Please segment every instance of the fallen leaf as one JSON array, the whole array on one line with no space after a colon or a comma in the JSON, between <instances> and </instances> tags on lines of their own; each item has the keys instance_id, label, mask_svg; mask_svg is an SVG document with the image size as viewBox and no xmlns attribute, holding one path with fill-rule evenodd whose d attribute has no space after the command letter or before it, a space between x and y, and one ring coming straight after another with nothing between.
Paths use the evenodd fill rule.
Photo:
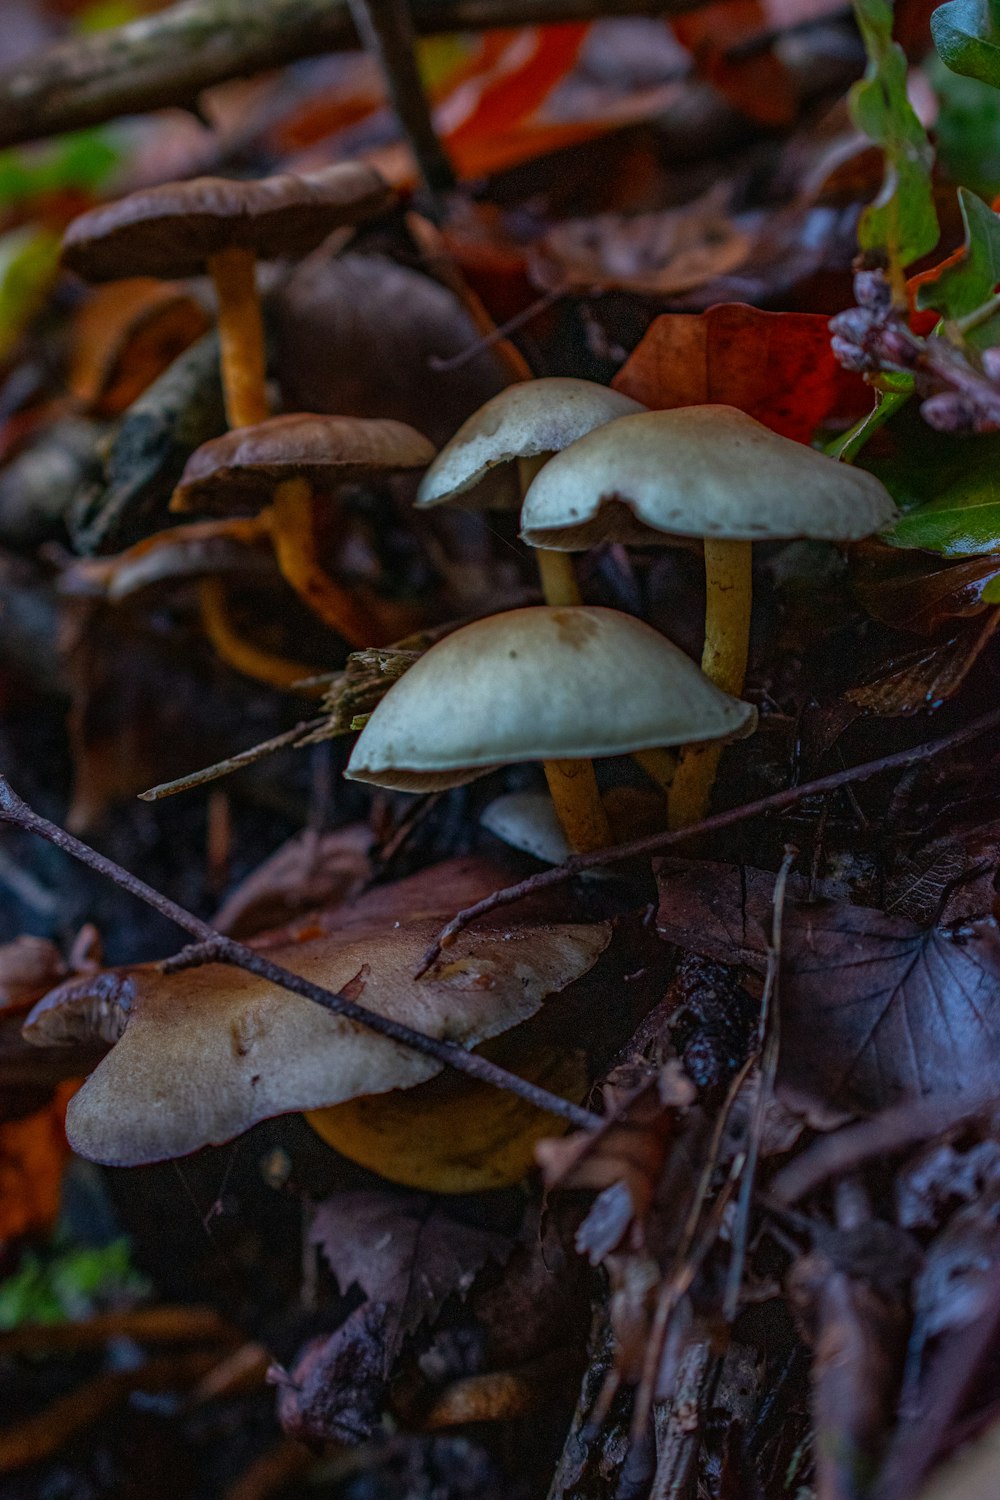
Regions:
<instances>
[{"instance_id":1,"label":"fallen leaf","mask_svg":"<svg viewBox=\"0 0 1000 1500\"><path fill-rule=\"evenodd\" d=\"M379 256L345 255L336 260L319 253L306 259L272 301L276 373L289 408L312 412L390 418L411 424L437 444L445 442L471 413L506 384L498 362L489 350L481 350L457 370L439 370L434 362L458 355L476 343L479 334L453 294L429 277Z\"/></svg>"},{"instance_id":2,"label":"fallen leaf","mask_svg":"<svg viewBox=\"0 0 1000 1500\"><path fill-rule=\"evenodd\" d=\"M849 689L845 696L848 702L871 713L887 716L908 716L938 708L957 692L984 649L992 639L1000 622L1000 611L993 607L984 623L974 623L947 639L895 658L889 667L862 685Z\"/></svg>"},{"instance_id":3,"label":"fallen leaf","mask_svg":"<svg viewBox=\"0 0 1000 1500\"><path fill-rule=\"evenodd\" d=\"M823 422L851 420L869 408L871 397L860 377L842 369L832 354L827 319L821 314L767 312L739 303L718 305L701 314L664 314L657 318L612 383L615 388L655 410L707 403L721 403L739 408L782 435L808 444Z\"/></svg>"},{"instance_id":4,"label":"fallen leaf","mask_svg":"<svg viewBox=\"0 0 1000 1500\"><path fill-rule=\"evenodd\" d=\"M427 1194L359 1191L338 1193L318 1207L310 1233L311 1241L319 1246L344 1295L356 1284L370 1303L385 1309L385 1371L390 1367L404 1339L422 1324L435 1318L449 1296L466 1297L480 1271L491 1261L503 1265L515 1246L510 1236L465 1222L448 1203Z\"/></svg>"},{"instance_id":5,"label":"fallen leaf","mask_svg":"<svg viewBox=\"0 0 1000 1500\"><path fill-rule=\"evenodd\" d=\"M533 277L543 289L624 290L661 298L686 292L735 270L748 256L753 241L733 220L726 209L726 191L713 188L703 197L678 208L631 216L601 215L591 219L566 220L548 231L534 248L530 264Z\"/></svg>"},{"instance_id":6,"label":"fallen leaf","mask_svg":"<svg viewBox=\"0 0 1000 1500\"><path fill-rule=\"evenodd\" d=\"M784 914L781 980L782 1038L778 1085L784 1101L822 1120L832 1111L873 1111L911 1096L948 1096L987 1091L995 1079L1000 1051L1000 1015L991 1001L1000 980L1000 935L993 917L967 923L955 931L918 924L868 908L830 900L807 904L794 899L803 887L795 883ZM662 936L684 948L763 969L774 876L766 872L731 866L662 861L659 871L661 897L658 929Z\"/></svg>"},{"instance_id":7,"label":"fallen leaf","mask_svg":"<svg viewBox=\"0 0 1000 1500\"><path fill-rule=\"evenodd\" d=\"M58 1212L63 1168L69 1155L63 1125L67 1102L78 1085L69 1081L59 1086L52 1101L36 1113L0 1124L0 1244L28 1234L48 1232L54 1223Z\"/></svg>"},{"instance_id":8,"label":"fallen leaf","mask_svg":"<svg viewBox=\"0 0 1000 1500\"><path fill-rule=\"evenodd\" d=\"M271 1377L279 1386L277 1413L283 1431L290 1436L309 1443L357 1444L372 1436L380 1423L386 1388L387 1363L385 1349L387 1309L368 1301L353 1311L334 1334L310 1341L289 1374Z\"/></svg>"},{"instance_id":9,"label":"fallen leaf","mask_svg":"<svg viewBox=\"0 0 1000 1500\"><path fill-rule=\"evenodd\" d=\"M356 896L373 874L369 854L373 835L367 824L352 824L339 829L320 832L310 830L297 834L254 870L228 896L214 918L213 926L231 936L244 938L279 926L316 907L333 907Z\"/></svg>"},{"instance_id":10,"label":"fallen leaf","mask_svg":"<svg viewBox=\"0 0 1000 1500\"><path fill-rule=\"evenodd\" d=\"M71 392L98 417L118 416L189 346L208 331L210 319L204 308L182 287L150 278L128 278L95 288L74 317L68 382Z\"/></svg>"},{"instance_id":11,"label":"fallen leaf","mask_svg":"<svg viewBox=\"0 0 1000 1500\"><path fill-rule=\"evenodd\" d=\"M852 551L852 580L855 592L869 615L896 629L911 631L927 636L938 634L951 620L977 615L989 606L983 594L990 583L1000 575L1000 556L990 555L952 562L911 552L902 552L878 543L864 543Z\"/></svg>"}]
</instances>

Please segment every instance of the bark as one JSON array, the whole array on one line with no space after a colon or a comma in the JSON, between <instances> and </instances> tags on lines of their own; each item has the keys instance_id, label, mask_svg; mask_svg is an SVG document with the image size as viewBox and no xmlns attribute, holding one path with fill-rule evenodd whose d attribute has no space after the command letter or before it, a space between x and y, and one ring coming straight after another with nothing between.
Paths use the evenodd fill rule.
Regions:
<instances>
[{"instance_id":1,"label":"bark","mask_svg":"<svg viewBox=\"0 0 1000 1500\"><path fill-rule=\"evenodd\" d=\"M120 116L174 106L196 108L200 92L213 84L271 69L299 59L358 44L347 0L237 0L182 0L170 8L109 31L62 42L0 75L0 148L91 125ZM412 0L413 24L420 33L531 23L581 20L610 15L656 15L695 8L699 0Z\"/></svg>"}]
</instances>

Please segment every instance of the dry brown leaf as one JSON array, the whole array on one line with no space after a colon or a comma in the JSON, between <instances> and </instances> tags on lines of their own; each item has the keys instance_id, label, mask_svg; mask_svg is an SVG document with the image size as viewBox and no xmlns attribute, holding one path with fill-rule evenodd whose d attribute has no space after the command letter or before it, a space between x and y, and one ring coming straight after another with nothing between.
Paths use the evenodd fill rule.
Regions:
<instances>
[{"instance_id":1,"label":"dry brown leaf","mask_svg":"<svg viewBox=\"0 0 1000 1500\"><path fill-rule=\"evenodd\" d=\"M0 1243L33 1233L45 1233L53 1226L58 1212L63 1168L69 1154L64 1131L65 1106L78 1085L69 1082L59 1085L52 1101L36 1113L0 1125Z\"/></svg>"}]
</instances>

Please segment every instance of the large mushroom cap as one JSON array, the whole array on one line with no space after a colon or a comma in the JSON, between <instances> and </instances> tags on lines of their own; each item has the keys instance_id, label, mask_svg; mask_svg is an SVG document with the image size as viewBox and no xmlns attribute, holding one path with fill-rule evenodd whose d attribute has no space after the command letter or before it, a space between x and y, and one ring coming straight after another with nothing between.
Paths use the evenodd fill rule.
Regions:
<instances>
[{"instance_id":1,"label":"large mushroom cap","mask_svg":"<svg viewBox=\"0 0 1000 1500\"><path fill-rule=\"evenodd\" d=\"M99 206L75 219L64 236L63 263L89 281L104 281L126 276L186 276L201 273L209 256L223 248L244 248L265 259L306 254L339 226L358 223L381 211L392 201L393 191L376 170L361 163L342 163L308 175L281 174L258 181L205 177L140 190L114 203Z\"/></svg>"},{"instance_id":2,"label":"large mushroom cap","mask_svg":"<svg viewBox=\"0 0 1000 1500\"><path fill-rule=\"evenodd\" d=\"M548 463L529 486L522 512L522 537L533 546L566 551L583 550L609 538L642 546L662 542L664 536L701 537L748 541L807 537L819 540L852 541L880 532L896 518L896 507L884 486L874 476L776 434L745 413L724 405L706 405L643 413L621 419L587 435Z\"/></svg>"},{"instance_id":3,"label":"large mushroom cap","mask_svg":"<svg viewBox=\"0 0 1000 1500\"><path fill-rule=\"evenodd\" d=\"M461 497L469 503L499 504L495 491L484 486L482 496L474 493L494 468L511 461L559 452L591 431L615 419L645 410L638 402L614 390L585 380L552 376L507 387L470 416L443 449L421 483L416 502L418 506L433 506ZM516 492L512 492L511 507L520 503Z\"/></svg>"},{"instance_id":4,"label":"large mushroom cap","mask_svg":"<svg viewBox=\"0 0 1000 1500\"><path fill-rule=\"evenodd\" d=\"M409 792L458 785L503 764L534 760L589 759L737 735L753 726L754 708L718 690L682 651L641 621L610 609L530 607L472 622L433 646L391 689L375 710L355 746L346 774L351 778Z\"/></svg>"},{"instance_id":5,"label":"large mushroom cap","mask_svg":"<svg viewBox=\"0 0 1000 1500\"><path fill-rule=\"evenodd\" d=\"M174 494L175 509L245 509L270 502L276 484L293 477L303 477L319 491L366 478L424 468L434 456L434 447L414 428L390 419L345 417L311 414L290 414L270 418L252 427L236 429L203 444L189 458Z\"/></svg>"},{"instance_id":6,"label":"large mushroom cap","mask_svg":"<svg viewBox=\"0 0 1000 1500\"><path fill-rule=\"evenodd\" d=\"M76 1152L111 1165L134 1165L185 1155L205 1145L224 1142L262 1120L285 1113L323 1109L358 1097L413 1087L440 1073L441 1064L240 970L214 965L169 975L152 965L122 975L128 1006L123 1035L71 1102L66 1131ZM350 932L268 952L278 962L333 990L345 990L363 1006L431 1035L472 1047L536 1015L546 998L577 980L591 968L610 942L610 925L532 924L476 929L421 981L412 977L441 919L433 918L361 934ZM49 1030L67 1004L76 1016L85 1001L78 983L63 997L44 1002Z\"/></svg>"}]
</instances>

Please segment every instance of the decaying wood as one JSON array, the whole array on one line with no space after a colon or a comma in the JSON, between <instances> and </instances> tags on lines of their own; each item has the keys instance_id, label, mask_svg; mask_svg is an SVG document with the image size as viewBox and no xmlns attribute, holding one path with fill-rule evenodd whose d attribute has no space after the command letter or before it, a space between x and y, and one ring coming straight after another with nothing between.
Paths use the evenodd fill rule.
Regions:
<instances>
[{"instance_id":1,"label":"decaying wood","mask_svg":"<svg viewBox=\"0 0 1000 1500\"><path fill-rule=\"evenodd\" d=\"M100 123L123 115L174 106L196 108L200 92L214 84L249 75L357 43L348 0L260 0L249 7L244 0L183 0L167 10L88 37L74 37L0 75L0 147ZM657 14L695 9L699 0L513 0L414 0L412 8L415 29L422 33L589 19L602 15Z\"/></svg>"}]
</instances>

